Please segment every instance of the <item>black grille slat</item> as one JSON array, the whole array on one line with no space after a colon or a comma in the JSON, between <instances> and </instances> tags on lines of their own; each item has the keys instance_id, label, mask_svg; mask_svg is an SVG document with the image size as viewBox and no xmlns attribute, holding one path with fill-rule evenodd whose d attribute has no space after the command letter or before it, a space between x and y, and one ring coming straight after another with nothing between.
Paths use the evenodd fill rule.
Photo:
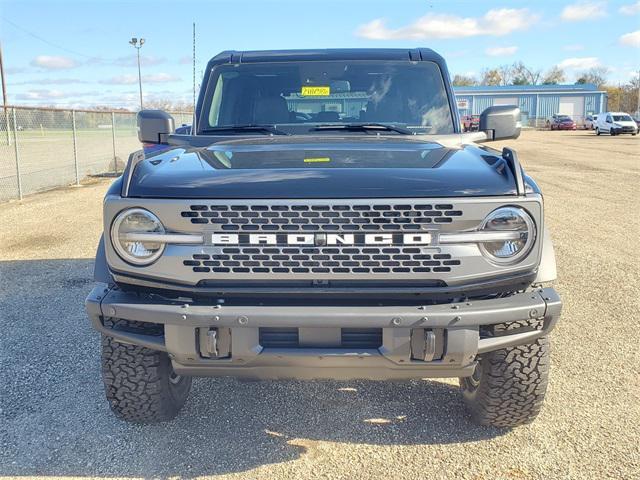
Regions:
<instances>
[{"instance_id":1,"label":"black grille slat","mask_svg":"<svg viewBox=\"0 0 640 480\"><path fill-rule=\"evenodd\" d=\"M376 328L341 328L341 344L343 348L353 348L372 349L379 348L382 344L382 329Z\"/></svg>"},{"instance_id":2,"label":"black grille slat","mask_svg":"<svg viewBox=\"0 0 640 480\"><path fill-rule=\"evenodd\" d=\"M312 247L304 246L276 246L253 245L251 246L225 247L218 253L207 254L197 253L182 262L184 266L192 268L194 272L207 272L200 267L232 267L231 273L283 273L296 274L309 273L309 268L313 268L312 273L358 274L377 273L422 273L435 272L442 273L449 272L463 264L460 260L453 260L449 254L424 254L420 248L407 246L391 247L351 246Z\"/></svg>"},{"instance_id":3,"label":"black grille slat","mask_svg":"<svg viewBox=\"0 0 640 480\"><path fill-rule=\"evenodd\" d=\"M259 342L262 347L267 348L297 348L299 344L298 328L286 328L264 327L259 329Z\"/></svg>"},{"instance_id":4,"label":"black grille slat","mask_svg":"<svg viewBox=\"0 0 640 480\"><path fill-rule=\"evenodd\" d=\"M378 349L382 344L382 329L378 328L341 328L341 345L316 345L316 347L325 348L360 349ZM298 328L269 327L263 327L259 329L259 343L264 348L304 348L299 341L299 332Z\"/></svg>"},{"instance_id":5,"label":"black grille slat","mask_svg":"<svg viewBox=\"0 0 640 480\"><path fill-rule=\"evenodd\" d=\"M252 232L263 230L288 232L305 231L333 232L342 230L346 231L371 230L385 226L384 230L413 231L420 229L421 225L432 223L451 223L453 217L460 218L464 213L451 204L409 204L395 205L383 204L361 205L271 205L198 205L189 205L189 209L181 212L181 216L186 220L196 224L210 223L223 230L232 230Z\"/></svg>"}]
</instances>

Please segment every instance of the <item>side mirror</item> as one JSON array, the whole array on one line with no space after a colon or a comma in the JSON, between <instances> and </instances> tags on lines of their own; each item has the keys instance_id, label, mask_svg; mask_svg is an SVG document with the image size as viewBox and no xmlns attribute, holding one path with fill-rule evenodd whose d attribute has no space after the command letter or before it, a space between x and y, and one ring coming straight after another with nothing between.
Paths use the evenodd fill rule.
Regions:
<instances>
[{"instance_id":1,"label":"side mirror","mask_svg":"<svg viewBox=\"0 0 640 480\"><path fill-rule=\"evenodd\" d=\"M504 106L495 106L485 109L480 116L479 130L486 132L489 140L512 139L518 138L521 132L520 111L519 107L506 105Z\"/></svg>"},{"instance_id":2,"label":"side mirror","mask_svg":"<svg viewBox=\"0 0 640 480\"><path fill-rule=\"evenodd\" d=\"M137 121L138 137L141 143L166 143L166 136L175 132L175 123L173 117L164 111L158 110L140 110L137 115Z\"/></svg>"}]
</instances>

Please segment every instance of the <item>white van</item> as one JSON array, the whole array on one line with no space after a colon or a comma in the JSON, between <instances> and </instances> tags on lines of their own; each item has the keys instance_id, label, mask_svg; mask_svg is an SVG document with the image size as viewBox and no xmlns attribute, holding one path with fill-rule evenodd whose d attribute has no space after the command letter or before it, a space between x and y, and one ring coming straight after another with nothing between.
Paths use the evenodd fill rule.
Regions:
<instances>
[{"instance_id":1,"label":"white van","mask_svg":"<svg viewBox=\"0 0 640 480\"><path fill-rule=\"evenodd\" d=\"M630 115L623 112L607 112L598 115L597 122L595 130L597 135L604 133L608 133L612 136L622 134L629 134L636 135L638 132L638 128L635 122Z\"/></svg>"}]
</instances>

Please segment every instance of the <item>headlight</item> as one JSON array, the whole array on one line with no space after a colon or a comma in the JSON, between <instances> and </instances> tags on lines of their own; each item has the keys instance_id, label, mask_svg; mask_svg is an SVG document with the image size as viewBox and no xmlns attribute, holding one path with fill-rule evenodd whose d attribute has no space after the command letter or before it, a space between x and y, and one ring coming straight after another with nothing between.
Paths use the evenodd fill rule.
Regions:
<instances>
[{"instance_id":1,"label":"headlight","mask_svg":"<svg viewBox=\"0 0 640 480\"><path fill-rule=\"evenodd\" d=\"M483 254L493 262L501 264L514 264L529 253L535 241L536 232L535 225L532 219L523 209L516 207L502 207L489 214L485 219L480 229L481 232L504 232L505 240L490 242L481 242L479 246Z\"/></svg>"},{"instance_id":2,"label":"headlight","mask_svg":"<svg viewBox=\"0 0 640 480\"><path fill-rule=\"evenodd\" d=\"M111 229L111 240L114 247L119 256L125 261L132 264L140 266L149 265L162 255L164 248L164 243L149 241L144 240L144 234L163 234L165 230L161 222L155 215L148 211L140 208L136 208L121 211L113 222Z\"/></svg>"}]
</instances>

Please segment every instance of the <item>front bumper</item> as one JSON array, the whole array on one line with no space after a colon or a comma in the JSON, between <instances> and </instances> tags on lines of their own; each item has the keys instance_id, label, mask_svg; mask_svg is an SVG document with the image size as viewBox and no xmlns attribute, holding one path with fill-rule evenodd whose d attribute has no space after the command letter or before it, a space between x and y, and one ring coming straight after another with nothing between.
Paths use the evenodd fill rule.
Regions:
<instances>
[{"instance_id":1,"label":"front bumper","mask_svg":"<svg viewBox=\"0 0 640 480\"><path fill-rule=\"evenodd\" d=\"M632 127L615 127L617 128L612 128L613 132L617 135L626 134L637 134L638 130Z\"/></svg>"},{"instance_id":2,"label":"front bumper","mask_svg":"<svg viewBox=\"0 0 640 480\"><path fill-rule=\"evenodd\" d=\"M183 303L156 296L141 295L98 284L86 299L86 309L95 329L119 341L168 352L177 374L203 376L236 376L258 378L321 378L344 379L352 378L389 379L432 377L462 377L472 375L478 355L499 349L532 342L551 331L560 317L561 301L554 289L546 288L516 294L503 298L431 305L358 306L342 305L257 305L214 303ZM321 339L334 329L381 328L382 340L379 348L334 348L323 346L321 341L314 345L314 337ZM303 330L312 343L303 347L291 348L262 347L260 337L261 328L288 328ZM147 322L163 325L164 335L152 336L105 326L106 318ZM213 358L202 350L203 331L226 331L229 354L222 358ZM414 352L417 333L437 332L441 344L439 355L427 360L417 359ZM507 335L489 336L485 327L494 324L523 321L536 321L541 327L508 330Z\"/></svg>"}]
</instances>

